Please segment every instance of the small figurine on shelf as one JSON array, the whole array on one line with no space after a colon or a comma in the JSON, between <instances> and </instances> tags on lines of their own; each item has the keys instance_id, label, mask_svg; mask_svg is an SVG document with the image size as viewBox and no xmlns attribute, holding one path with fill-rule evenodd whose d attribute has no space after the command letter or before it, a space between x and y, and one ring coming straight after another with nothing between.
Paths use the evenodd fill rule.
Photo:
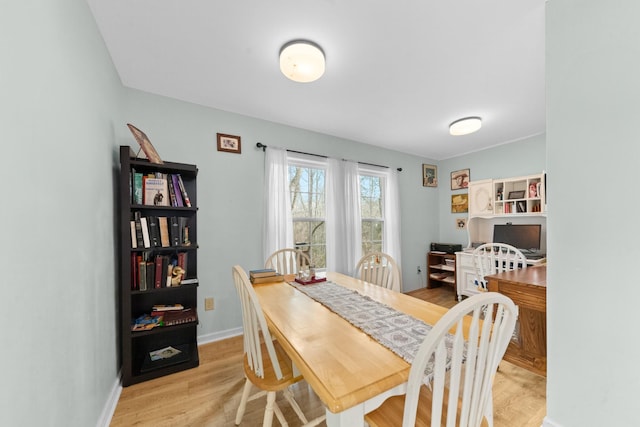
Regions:
<instances>
[{"instance_id":1,"label":"small figurine on shelf","mask_svg":"<svg viewBox=\"0 0 640 427\"><path fill-rule=\"evenodd\" d=\"M172 271L171 286L178 286L180 285L183 278L184 272L184 271L181 267L177 266L175 266Z\"/></svg>"},{"instance_id":2,"label":"small figurine on shelf","mask_svg":"<svg viewBox=\"0 0 640 427\"><path fill-rule=\"evenodd\" d=\"M533 182L529 184L529 198L537 198L538 196L537 183Z\"/></svg>"},{"instance_id":3,"label":"small figurine on shelf","mask_svg":"<svg viewBox=\"0 0 640 427\"><path fill-rule=\"evenodd\" d=\"M497 192L496 199L497 200L499 201L502 200L502 188L499 188Z\"/></svg>"}]
</instances>

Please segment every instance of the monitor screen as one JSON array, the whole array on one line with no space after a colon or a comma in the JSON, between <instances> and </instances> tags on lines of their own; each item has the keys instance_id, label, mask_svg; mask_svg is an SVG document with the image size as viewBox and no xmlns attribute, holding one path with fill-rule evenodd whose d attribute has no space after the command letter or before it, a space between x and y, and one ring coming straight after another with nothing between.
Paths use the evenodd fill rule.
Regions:
<instances>
[{"instance_id":1,"label":"monitor screen","mask_svg":"<svg viewBox=\"0 0 640 427\"><path fill-rule=\"evenodd\" d=\"M536 250L540 250L541 238L541 224L494 224L493 243L504 243L516 247L517 249L529 251Z\"/></svg>"}]
</instances>

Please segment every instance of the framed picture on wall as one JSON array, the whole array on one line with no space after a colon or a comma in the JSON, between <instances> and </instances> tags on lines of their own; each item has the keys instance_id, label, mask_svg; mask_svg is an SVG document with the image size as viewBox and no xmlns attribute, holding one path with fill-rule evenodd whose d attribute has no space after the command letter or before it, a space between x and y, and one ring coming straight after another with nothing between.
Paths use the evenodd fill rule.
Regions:
<instances>
[{"instance_id":1,"label":"framed picture on wall","mask_svg":"<svg viewBox=\"0 0 640 427\"><path fill-rule=\"evenodd\" d=\"M465 169L451 172L451 190L465 189L468 188L468 184L470 179L470 169Z\"/></svg>"},{"instance_id":2,"label":"framed picture on wall","mask_svg":"<svg viewBox=\"0 0 640 427\"><path fill-rule=\"evenodd\" d=\"M217 150L239 154L241 153L241 137L239 136L217 133Z\"/></svg>"},{"instance_id":3,"label":"framed picture on wall","mask_svg":"<svg viewBox=\"0 0 640 427\"><path fill-rule=\"evenodd\" d=\"M437 187L437 166L433 165L423 164L423 168L422 177L424 187Z\"/></svg>"},{"instance_id":4,"label":"framed picture on wall","mask_svg":"<svg viewBox=\"0 0 640 427\"><path fill-rule=\"evenodd\" d=\"M455 194L451 196L451 213L468 213L468 193L464 194Z\"/></svg>"}]
</instances>

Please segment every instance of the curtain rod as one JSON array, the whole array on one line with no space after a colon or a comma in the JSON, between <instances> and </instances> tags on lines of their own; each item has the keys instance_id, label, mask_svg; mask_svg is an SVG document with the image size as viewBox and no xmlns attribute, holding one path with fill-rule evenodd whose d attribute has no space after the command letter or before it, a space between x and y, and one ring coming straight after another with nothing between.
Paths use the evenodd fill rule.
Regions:
<instances>
[{"instance_id":1,"label":"curtain rod","mask_svg":"<svg viewBox=\"0 0 640 427\"><path fill-rule=\"evenodd\" d=\"M324 155L317 154L288 149L285 151L294 153L314 156L324 158L328 158L328 156ZM358 162L358 164L371 166L385 168L390 168L389 166L379 165L371 163L363 162ZM261 142L257 142L256 145L257 148L260 148L264 151L262 152L266 151L267 145L262 144ZM402 171L402 168L397 168L397 171L400 172Z\"/></svg>"}]
</instances>

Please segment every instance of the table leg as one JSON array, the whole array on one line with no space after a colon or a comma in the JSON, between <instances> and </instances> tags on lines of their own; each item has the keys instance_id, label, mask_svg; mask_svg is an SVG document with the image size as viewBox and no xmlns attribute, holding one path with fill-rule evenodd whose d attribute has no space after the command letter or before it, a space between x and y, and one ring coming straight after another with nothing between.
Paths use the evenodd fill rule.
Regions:
<instances>
[{"instance_id":1,"label":"table leg","mask_svg":"<svg viewBox=\"0 0 640 427\"><path fill-rule=\"evenodd\" d=\"M326 421L327 427L364 427L364 404L360 404L339 413L333 413L326 408Z\"/></svg>"}]
</instances>

